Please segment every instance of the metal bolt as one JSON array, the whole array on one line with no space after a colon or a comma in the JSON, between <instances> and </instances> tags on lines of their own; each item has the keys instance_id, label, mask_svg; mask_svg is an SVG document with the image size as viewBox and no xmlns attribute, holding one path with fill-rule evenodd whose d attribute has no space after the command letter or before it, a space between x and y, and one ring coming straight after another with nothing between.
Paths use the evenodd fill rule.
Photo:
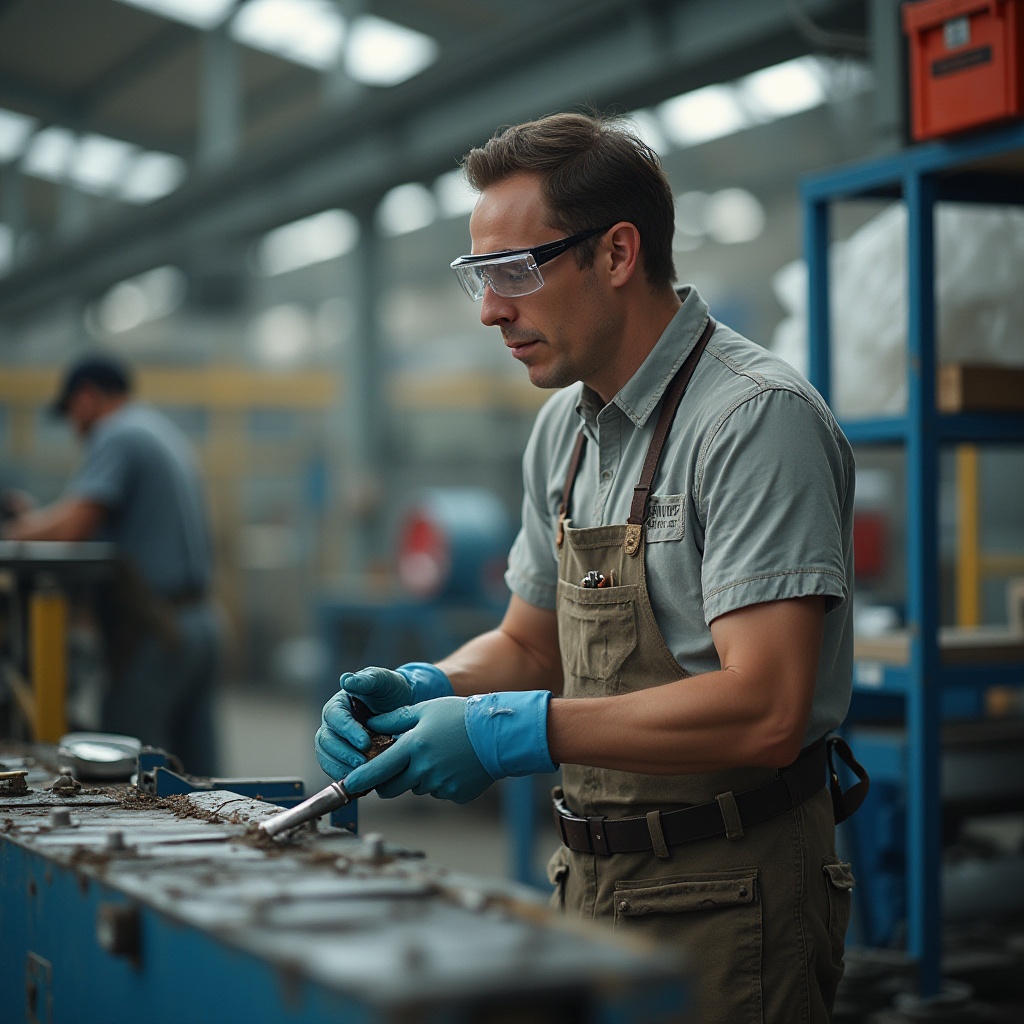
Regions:
<instances>
[{"instance_id":1,"label":"metal bolt","mask_svg":"<svg viewBox=\"0 0 1024 1024\"><path fill-rule=\"evenodd\" d=\"M108 851L122 851L126 849L125 837L123 831L116 829L112 829L107 831L105 838L105 846Z\"/></svg>"},{"instance_id":2,"label":"metal bolt","mask_svg":"<svg viewBox=\"0 0 1024 1024\"><path fill-rule=\"evenodd\" d=\"M52 809L50 816L50 823L52 827L57 828L68 827L71 823L70 812L68 808L62 807Z\"/></svg>"},{"instance_id":3,"label":"metal bolt","mask_svg":"<svg viewBox=\"0 0 1024 1024\"><path fill-rule=\"evenodd\" d=\"M384 850L384 839L382 834L378 833L368 833L363 840L364 848L366 852L367 858L373 861L379 861L383 858Z\"/></svg>"}]
</instances>

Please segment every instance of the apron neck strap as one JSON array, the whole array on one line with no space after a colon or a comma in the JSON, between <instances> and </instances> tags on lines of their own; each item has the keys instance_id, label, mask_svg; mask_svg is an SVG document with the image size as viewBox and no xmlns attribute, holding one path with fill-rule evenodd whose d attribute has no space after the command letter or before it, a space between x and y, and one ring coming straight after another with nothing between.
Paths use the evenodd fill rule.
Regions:
<instances>
[{"instance_id":1,"label":"apron neck strap","mask_svg":"<svg viewBox=\"0 0 1024 1024\"><path fill-rule=\"evenodd\" d=\"M627 523L632 525L629 541L634 553L638 545L640 525L645 521L651 486L659 463L663 447L676 412L698 362L716 327L716 321L710 316L701 335L667 389L658 422L646 456L639 483L635 489L629 517ZM577 436L570 460L559 510L556 544L560 548L564 539L564 524L567 519L570 499L586 442L586 437L582 429Z\"/></svg>"}]
</instances>

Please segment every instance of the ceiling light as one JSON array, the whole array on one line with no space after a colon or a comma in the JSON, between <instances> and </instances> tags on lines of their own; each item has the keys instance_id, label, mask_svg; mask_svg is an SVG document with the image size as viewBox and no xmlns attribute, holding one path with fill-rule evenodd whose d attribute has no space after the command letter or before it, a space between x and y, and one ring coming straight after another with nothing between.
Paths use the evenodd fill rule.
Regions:
<instances>
[{"instance_id":1,"label":"ceiling light","mask_svg":"<svg viewBox=\"0 0 1024 1024\"><path fill-rule=\"evenodd\" d=\"M332 209L282 226L266 234L258 244L256 252L257 268L263 275L272 276L342 256L354 248L359 239L359 225L355 216L346 210Z\"/></svg>"},{"instance_id":2,"label":"ceiling light","mask_svg":"<svg viewBox=\"0 0 1024 1024\"><path fill-rule=\"evenodd\" d=\"M351 29L352 35L345 52L345 67L350 76L361 83L378 86L394 86L415 76L435 61L438 53L438 44L431 37L399 24L372 16L362 16L355 20Z\"/></svg>"},{"instance_id":3,"label":"ceiling light","mask_svg":"<svg viewBox=\"0 0 1024 1024\"><path fill-rule=\"evenodd\" d=\"M24 150L27 141L36 124L35 119L23 114L0 108L0 164L6 163L20 156Z\"/></svg>"},{"instance_id":4,"label":"ceiling light","mask_svg":"<svg viewBox=\"0 0 1024 1024\"><path fill-rule=\"evenodd\" d=\"M336 64L345 34L345 23L336 5L328 0L250 0L238 12L231 24L231 35L238 41L255 48L319 70L326 70Z\"/></svg>"},{"instance_id":5,"label":"ceiling light","mask_svg":"<svg viewBox=\"0 0 1024 1024\"><path fill-rule=\"evenodd\" d=\"M475 206L478 194L467 182L464 171L459 167L438 177L435 181L433 189L441 214L447 217L463 216L472 212Z\"/></svg>"},{"instance_id":6,"label":"ceiling light","mask_svg":"<svg viewBox=\"0 0 1024 1024\"><path fill-rule=\"evenodd\" d=\"M96 311L96 319L100 327L108 333L123 333L150 321L166 316L179 307L184 298L187 285L184 273L176 266L166 265L151 270L115 285L100 299Z\"/></svg>"},{"instance_id":7,"label":"ceiling light","mask_svg":"<svg viewBox=\"0 0 1024 1024\"><path fill-rule=\"evenodd\" d=\"M752 241L760 235L764 228L766 219L763 205L753 194L743 188L727 188L714 193L709 199L707 210L707 233L714 240L723 244L736 244Z\"/></svg>"},{"instance_id":8,"label":"ceiling light","mask_svg":"<svg viewBox=\"0 0 1024 1024\"><path fill-rule=\"evenodd\" d=\"M203 29L211 29L221 22L235 0L121 0L122 3L150 11L170 19Z\"/></svg>"},{"instance_id":9,"label":"ceiling light","mask_svg":"<svg viewBox=\"0 0 1024 1024\"><path fill-rule=\"evenodd\" d=\"M787 116L822 105L826 100L821 66L814 57L802 57L754 72L739 80L737 87L744 102L755 114L767 120Z\"/></svg>"},{"instance_id":10,"label":"ceiling light","mask_svg":"<svg viewBox=\"0 0 1024 1024\"><path fill-rule=\"evenodd\" d=\"M120 196L127 201L141 204L151 202L164 196L175 190L183 180L187 170L185 162L178 157L168 154L156 152L144 152L137 157L128 169L120 191Z\"/></svg>"},{"instance_id":11,"label":"ceiling light","mask_svg":"<svg viewBox=\"0 0 1024 1024\"><path fill-rule=\"evenodd\" d=\"M97 194L106 194L122 181L131 159L137 151L134 146L126 142L90 133L81 139L68 169L67 177L75 186L85 191Z\"/></svg>"},{"instance_id":12,"label":"ceiling light","mask_svg":"<svg viewBox=\"0 0 1024 1024\"><path fill-rule=\"evenodd\" d=\"M249 333L250 343L260 361L280 366L296 362L309 350L313 339L313 329L310 315L302 306L292 303L285 303L265 310L258 314L250 324Z\"/></svg>"},{"instance_id":13,"label":"ceiling light","mask_svg":"<svg viewBox=\"0 0 1024 1024\"><path fill-rule=\"evenodd\" d=\"M35 134L29 143L22 165L23 172L29 175L57 182L64 180L76 148L76 137L71 131L58 126L50 126Z\"/></svg>"},{"instance_id":14,"label":"ceiling light","mask_svg":"<svg viewBox=\"0 0 1024 1024\"><path fill-rule=\"evenodd\" d=\"M749 126L751 119L738 101L734 88L729 85L711 85L679 96L662 103L656 110L670 142L680 146L693 145L728 135Z\"/></svg>"},{"instance_id":15,"label":"ceiling light","mask_svg":"<svg viewBox=\"0 0 1024 1024\"><path fill-rule=\"evenodd\" d=\"M377 210L377 221L382 232L388 235L399 235L418 230L431 224L436 219L436 205L433 195L424 185L417 183L407 183L391 189L383 198Z\"/></svg>"}]
</instances>

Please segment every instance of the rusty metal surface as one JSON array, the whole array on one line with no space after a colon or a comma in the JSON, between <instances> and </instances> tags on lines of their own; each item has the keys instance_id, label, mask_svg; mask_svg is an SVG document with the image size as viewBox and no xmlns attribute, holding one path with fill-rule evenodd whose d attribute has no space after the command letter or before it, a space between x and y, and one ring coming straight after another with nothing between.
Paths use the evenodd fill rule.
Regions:
<instances>
[{"instance_id":1,"label":"rusty metal surface","mask_svg":"<svg viewBox=\"0 0 1024 1024\"><path fill-rule=\"evenodd\" d=\"M0 760L7 770L28 766L29 794L0 796L0 843L11 842L84 879L93 879L180 925L252 954L276 971L287 971L380 1008L577 986L597 991L679 976L679 964L664 954L626 944L601 930L584 933L551 914L533 889L452 873L375 835L360 837L318 823L273 840L257 829L258 822L279 812L276 806L221 790L158 799L128 786L84 787L77 793L53 793L45 765L6 755L0 746Z\"/></svg>"}]
</instances>

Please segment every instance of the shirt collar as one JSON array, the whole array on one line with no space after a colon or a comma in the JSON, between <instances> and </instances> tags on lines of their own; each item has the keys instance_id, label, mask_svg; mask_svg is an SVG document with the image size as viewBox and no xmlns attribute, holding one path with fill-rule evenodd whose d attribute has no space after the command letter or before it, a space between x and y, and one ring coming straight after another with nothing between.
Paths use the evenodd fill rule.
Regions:
<instances>
[{"instance_id":1,"label":"shirt collar","mask_svg":"<svg viewBox=\"0 0 1024 1024\"><path fill-rule=\"evenodd\" d=\"M613 399L610 405L616 405L638 428L643 427L707 324L709 308L694 286L684 286L678 290L682 304L641 366ZM583 385L576 410L587 426L594 430L603 405L595 392Z\"/></svg>"}]
</instances>

